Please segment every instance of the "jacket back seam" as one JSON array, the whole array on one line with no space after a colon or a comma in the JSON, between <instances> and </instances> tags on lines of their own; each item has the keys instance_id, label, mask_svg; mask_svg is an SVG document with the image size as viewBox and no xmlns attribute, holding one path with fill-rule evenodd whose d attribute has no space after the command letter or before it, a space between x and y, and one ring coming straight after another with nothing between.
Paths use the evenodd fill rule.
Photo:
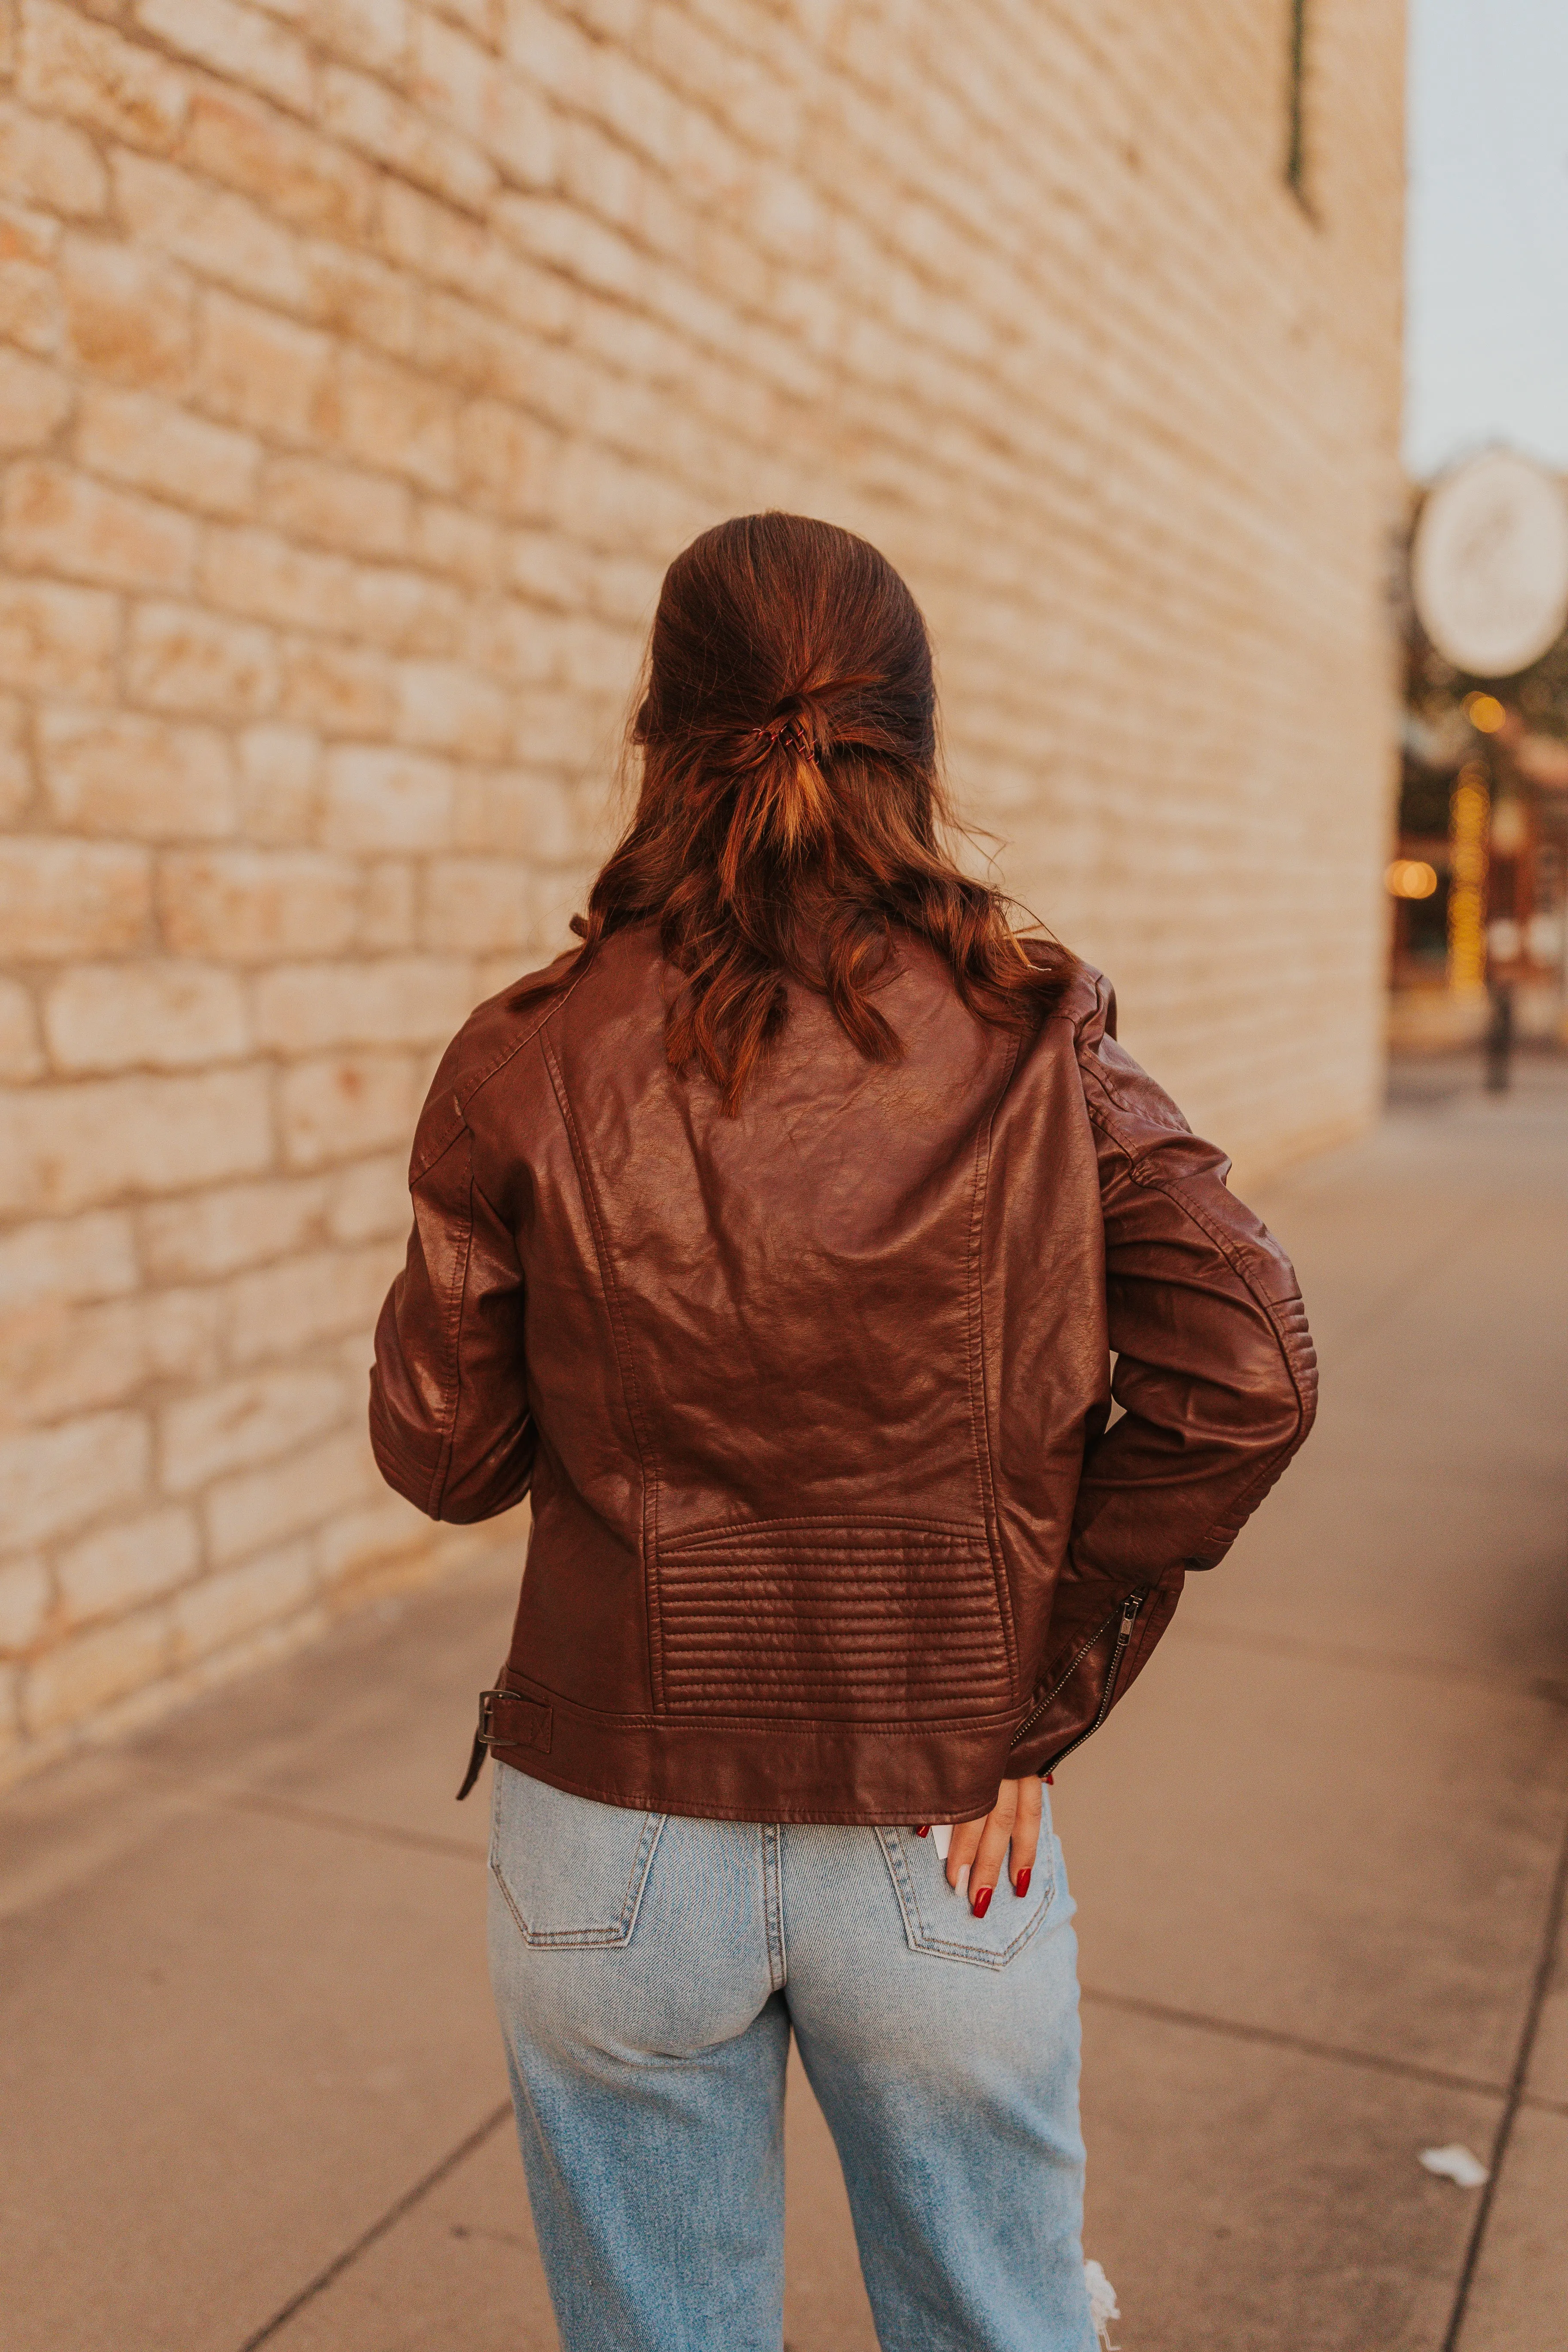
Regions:
<instances>
[{"instance_id":1,"label":"jacket back seam","mask_svg":"<svg viewBox=\"0 0 1568 2352\"><path fill-rule=\"evenodd\" d=\"M1020 1668L1016 1633L1001 1538L992 1464L989 1401L986 1393L983 1269L984 1223L993 1132L996 1111L1016 1068L1022 1041L1015 1039L1004 1071L994 1094L977 1138L967 1266L967 1371L970 1392L971 1425L986 1537L1005 1648L1010 1683L1015 1695L1019 1693Z\"/></svg>"},{"instance_id":2,"label":"jacket back seam","mask_svg":"<svg viewBox=\"0 0 1568 2352\"><path fill-rule=\"evenodd\" d=\"M664 1700L662 1645L656 1586L658 1531L658 1477L652 1454L651 1434L645 1429L641 1394L619 1287L614 1274L606 1226L557 1055L541 1024L535 1032L569 1143L593 1236L628 1419L637 1450L643 1491L640 1534L650 1686L656 1710Z\"/></svg>"}]
</instances>

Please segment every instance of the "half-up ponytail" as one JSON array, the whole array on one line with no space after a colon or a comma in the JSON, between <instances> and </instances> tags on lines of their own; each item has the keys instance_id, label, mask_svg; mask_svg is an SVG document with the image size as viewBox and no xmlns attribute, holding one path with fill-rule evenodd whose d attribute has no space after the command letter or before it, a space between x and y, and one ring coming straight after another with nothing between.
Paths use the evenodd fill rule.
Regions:
<instances>
[{"instance_id":1,"label":"half-up ponytail","mask_svg":"<svg viewBox=\"0 0 1568 2352\"><path fill-rule=\"evenodd\" d=\"M921 937L946 961L962 1001L980 1018L1000 1026L1031 1026L1059 1000L1074 961L1062 949L1023 949L999 894L961 873L942 844L948 815L938 776L933 675L924 623L904 582L869 543L826 524L776 512L734 520L702 535L668 567L652 629L645 692L631 730L643 761L640 798L629 829L594 884L585 916L574 919L585 956L615 930L655 922L665 959L684 979L668 1016L667 1052L677 1071L700 1066L733 1111L758 1061L786 1020L789 981L824 994L854 1043L872 1060L895 1060L901 1043L872 999L903 930Z\"/></svg>"},{"instance_id":2,"label":"half-up ponytail","mask_svg":"<svg viewBox=\"0 0 1568 2352\"><path fill-rule=\"evenodd\" d=\"M804 862L830 849L833 833L831 793L818 760L818 739L805 710L796 709L748 730L736 773L734 801L719 864L720 893L727 904L735 904L755 858L771 854L784 861Z\"/></svg>"}]
</instances>

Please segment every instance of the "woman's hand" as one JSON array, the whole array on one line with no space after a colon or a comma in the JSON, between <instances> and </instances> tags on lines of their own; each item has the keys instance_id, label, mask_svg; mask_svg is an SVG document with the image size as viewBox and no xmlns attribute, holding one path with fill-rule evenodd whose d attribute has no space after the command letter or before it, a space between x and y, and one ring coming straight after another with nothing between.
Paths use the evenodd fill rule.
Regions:
<instances>
[{"instance_id":1,"label":"woman's hand","mask_svg":"<svg viewBox=\"0 0 1568 2352\"><path fill-rule=\"evenodd\" d=\"M1027 1891L1037 1849L1042 1816L1042 1784L1037 1775L1002 1781L994 1809L984 1817L953 1825L946 1867L948 1881L956 1889L961 1873L967 1864L970 1870L968 1891L972 1912L977 1918L985 1916L1011 1843L1011 1877L1015 1894L1022 1897Z\"/></svg>"}]
</instances>

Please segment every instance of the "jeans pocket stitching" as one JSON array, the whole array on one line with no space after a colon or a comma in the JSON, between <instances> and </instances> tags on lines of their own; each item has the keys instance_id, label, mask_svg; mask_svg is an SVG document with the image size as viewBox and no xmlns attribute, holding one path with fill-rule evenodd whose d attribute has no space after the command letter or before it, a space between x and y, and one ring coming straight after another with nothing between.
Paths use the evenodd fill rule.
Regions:
<instances>
[{"instance_id":1,"label":"jeans pocket stitching","mask_svg":"<svg viewBox=\"0 0 1568 2352\"><path fill-rule=\"evenodd\" d=\"M490 1862L491 1874L524 1942L531 1948L624 1948L634 1937L655 1854L668 1816L649 1811L646 1816L630 1867L620 1913L616 1920L572 1928L531 1929L507 1879L497 1840Z\"/></svg>"},{"instance_id":2,"label":"jeans pocket stitching","mask_svg":"<svg viewBox=\"0 0 1568 2352\"><path fill-rule=\"evenodd\" d=\"M1049 1852L1046 1875L1037 1878L1030 1891L1037 1900L1017 1935L998 1949L942 1936L925 1923L920 1907L919 1894L897 1830L882 1830L878 1832L904 1923L907 1941L912 1952L999 1970L1006 1967L1034 1936L1051 1907L1056 1893L1055 1854L1047 1841L1042 1841L1042 1855Z\"/></svg>"}]
</instances>

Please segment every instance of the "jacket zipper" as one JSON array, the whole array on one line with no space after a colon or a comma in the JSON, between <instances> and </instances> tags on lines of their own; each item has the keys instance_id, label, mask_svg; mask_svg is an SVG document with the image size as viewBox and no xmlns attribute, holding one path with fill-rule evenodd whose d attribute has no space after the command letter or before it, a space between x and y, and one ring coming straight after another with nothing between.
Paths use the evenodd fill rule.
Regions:
<instances>
[{"instance_id":1,"label":"jacket zipper","mask_svg":"<svg viewBox=\"0 0 1568 2352\"><path fill-rule=\"evenodd\" d=\"M1045 1769L1053 1770L1101 1727L1113 1703L1121 1671L1134 1624L1147 1596L1147 1587L1129 1596L1121 1605L1117 1634L1099 1707L1091 1724L1053 1759ZM1019 1746L1086 1655L1117 1620L1110 1618L1087 1639L1053 1686L1034 1707L1010 1742L1010 1748Z\"/></svg>"}]
</instances>

